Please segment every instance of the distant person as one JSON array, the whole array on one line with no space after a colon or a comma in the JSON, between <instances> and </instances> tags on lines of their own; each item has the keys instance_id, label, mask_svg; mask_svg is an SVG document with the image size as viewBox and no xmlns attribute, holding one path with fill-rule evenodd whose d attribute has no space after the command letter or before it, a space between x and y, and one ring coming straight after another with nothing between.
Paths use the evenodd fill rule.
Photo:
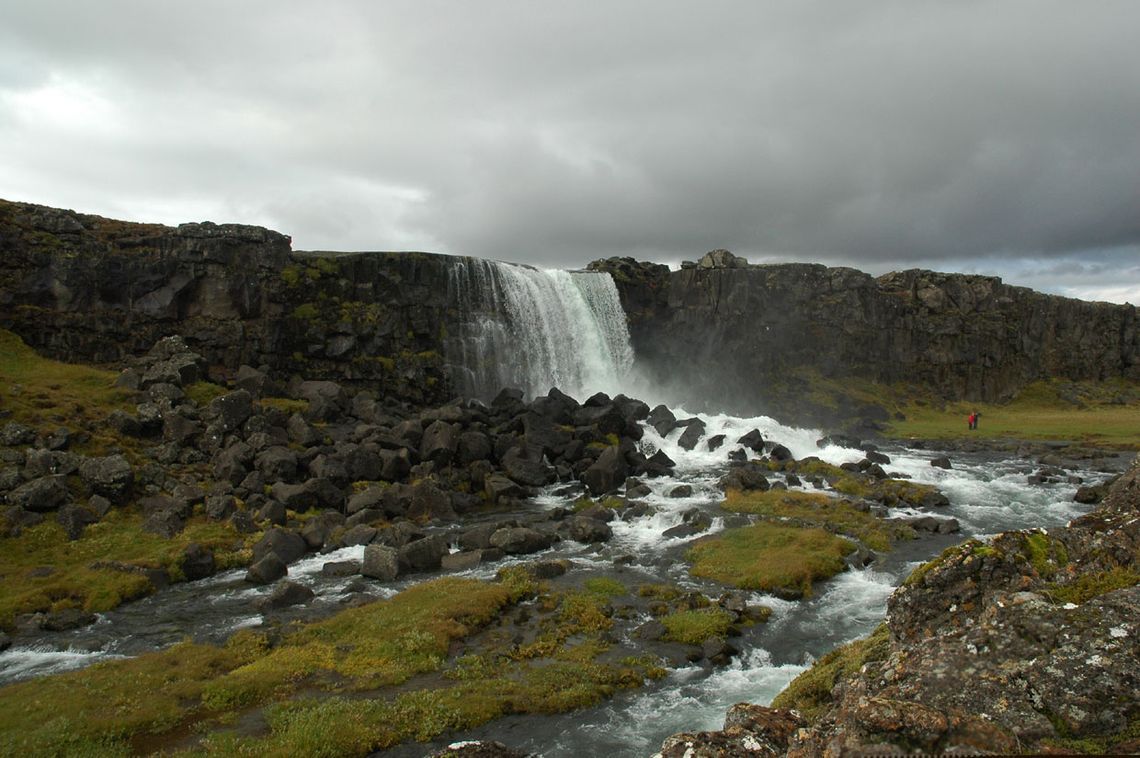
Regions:
<instances>
[{"instance_id":1,"label":"distant person","mask_svg":"<svg viewBox=\"0 0 1140 758\"><path fill-rule=\"evenodd\" d=\"M976 413L972 413L967 416L968 429L972 430L975 428L976 420Z\"/></svg>"},{"instance_id":2,"label":"distant person","mask_svg":"<svg viewBox=\"0 0 1140 758\"><path fill-rule=\"evenodd\" d=\"M976 430L978 427L978 421L980 418L981 414L975 411L972 415L973 421L972 428Z\"/></svg>"}]
</instances>

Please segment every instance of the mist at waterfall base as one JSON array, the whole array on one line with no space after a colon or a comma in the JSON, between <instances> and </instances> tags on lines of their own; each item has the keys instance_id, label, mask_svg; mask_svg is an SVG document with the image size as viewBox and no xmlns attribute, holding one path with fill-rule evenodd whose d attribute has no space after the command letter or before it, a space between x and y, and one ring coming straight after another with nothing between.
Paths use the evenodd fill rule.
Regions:
<instances>
[{"instance_id":1,"label":"mist at waterfall base","mask_svg":"<svg viewBox=\"0 0 1140 758\"><path fill-rule=\"evenodd\" d=\"M638 691L621 693L595 708L554 716L510 716L430 744L404 745L388 752L397 756L421 756L456 739L497 739L517 749L548 757L588 755L644 756L654 752L669 733L721 728L726 710L736 701L766 703L811 662L839 644L865 635L885 618L887 598L915 566L963 539L1013 529L1062 525L1085 509L1072 501L1075 484L1028 485L1033 462L989 453L954 453L952 470L929 465L939 451L884 447L891 458L888 470L937 487L951 500L937 515L957 518L963 531L955 535L924 535L880 556L867 568L849 571L818 585L810 599L790 602L751 592L747 601L772 607L773 617L732 641L742 651L728 666L684 665ZM454 300L469 317L447 341L457 383L470 395L488 401L504 386L520 387L532 398L556 387L581 401L597 391L627 394L655 405L653 390L637 383L623 310L609 274L554 272L472 260L453 275ZM789 427L773 419L700 412L708 436L725 434L726 445L711 452L703 440L691 451L679 447L680 428L662 436L647 426L641 444L646 452L661 449L678 464L672 476L646 480L652 491L646 516L612 522L613 539L595 546L564 540L543 553L478 567L463 575L489 579L506 563L567 558L577 576L609 575L632 589L642 584L672 583L716 597L726 588L689 576L684 554L695 538L664 537L694 507L712 518L711 534L727 528L718 485L736 440L755 427L768 440L784 444L797 459L813 455L833 464L859 461L865 452L841 446L817 447L820 430ZM77 668L99 661L163 648L186 638L219 644L237 629L262 625L266 621L251 605L272 588L247 585L240 570L173 587L105 614L93 626L62 633L41 633L0 654L0 684ZM317 595L310 605L274 613L279 621L332 614L359 589L359 578L331 578L320 573L324 562L363 558L363 545L305 558L289 567L289 579L309 586ZM569 505L554 485L517 513L491 514L486 519L501 519ZM369 594L384 598L434 575L421 573L384 584L369 581ZM625 631L614 643L635 652L640 644ZM682 482L693 487L688 497L668 496ZM1105 478L1096 471L1071 472L1094 482ZM682 406L671 406L680 419L689 415ZM890 517L910 512L891 508Z\"/></svg>"}]
</instances>

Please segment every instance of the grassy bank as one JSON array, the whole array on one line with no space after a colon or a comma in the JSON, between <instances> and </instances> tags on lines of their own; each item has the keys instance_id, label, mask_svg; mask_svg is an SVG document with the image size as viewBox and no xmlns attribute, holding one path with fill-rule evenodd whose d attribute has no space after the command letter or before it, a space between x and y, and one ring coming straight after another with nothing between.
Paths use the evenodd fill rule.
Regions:
<instances>
[{"instance_id":1,"label":"grassy bank","mask_svg":"<svg viewBox=\"0 0 1140 758\"><path fill-rule=\"evenodd\" d=\"M1091 445L1124 449L1140 449L1140 388L1133 384L1120 381L1100 383L1076 383L1055 380L1029 385L1011 401L1003 404L959 402L939 404L921 400L912 400L901 405L899 409L906 419L890 422L889 435L899 438L938 439L965 437L980 439L1007 438L1065 440ZM977 430L968 430L966 416L975 411L981 414Z\"/></svg>"},{"instance_id":2,"label":"grassy bank","mask_svg":"<svg viewBox=\"0 0 1140 758\"><path fill-rule=\"evenodd\" d=\"M663 673L649 660L608 658L606 601L625 588L590 586L578 591L550 593L522 568L504 571L496 582L444 578L423 583L394 596L273 636L243 630L222 647L187 643L136 659L103 663L84 670L0 688L0 752L12 755L82 754L113 755L161 751L178 754L361 755L405 741L429 739L451 730L469 728L509 713L552 713L592 705L621 689L639 686L646 678ZM517 642L524 633L507 614L520 600L537 596L531 643Z\"/></svg>"}]
</instances>

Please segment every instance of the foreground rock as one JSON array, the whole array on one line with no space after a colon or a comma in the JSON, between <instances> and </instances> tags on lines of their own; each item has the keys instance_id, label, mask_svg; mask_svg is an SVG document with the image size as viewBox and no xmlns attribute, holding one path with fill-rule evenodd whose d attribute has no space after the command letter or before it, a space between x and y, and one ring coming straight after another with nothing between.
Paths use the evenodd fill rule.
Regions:
<instances>
[{"instance_id":1,"label":"foreground rock","mask_svg":"<svg viewBox=\"0 0 1140 758\"><path fill-rule=\"evenodd\" d=\"M1140 690L1140 560L1140 457L1111 488L1100 509L1052 531L1005 532L988 545L971 540L915 571L888 601L888 624L872 637L828 655L775 699L774 705L798 707L809 725L793 730L787 713L750 705L755 718L751 724L735 723L721 732L675 735L664 742L662 756L747 755L836 756L869 752L1031 752L1058 751L1135 753L1140 747L1137 695Z\"/></svg>"}]
</instances>

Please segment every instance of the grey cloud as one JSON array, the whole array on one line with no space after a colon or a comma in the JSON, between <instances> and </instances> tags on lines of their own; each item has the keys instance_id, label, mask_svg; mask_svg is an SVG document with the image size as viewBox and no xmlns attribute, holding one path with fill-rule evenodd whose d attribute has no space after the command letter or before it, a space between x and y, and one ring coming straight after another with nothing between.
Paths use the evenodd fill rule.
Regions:
<instances>
[{"instance_id":1,"label":"grey cloud","mask_svg":"<svg viewBox=\"0 0 1140 758\"><path fill-rule=\"evenodd\" d=\"M1008 271L1041 287L1075 273L1013 263L1022 259L1124 267L1123 258L1097 264L1096 252L1140 245L1140 96L1140 48L1133 42L1140 6L1126 0L1081 4L1027 0L948 2L619 2L593 6L526 2L242 2L76 4L45 1L10 10L0 40L0 158L9 171L0 181L0 196L52 203L58 195L84 210L165 208L179 222L178 207L232 214L231 220L264 223L292 235L298 248L426 249L569 266L614 253L680 261L721 245L756 259L815 260L877 270L914 266ZM28 113L13 112L22 95L62 82L90 93L110 108L113 123L84 128L27 123Z\"/></svg>"}]
</instances>

